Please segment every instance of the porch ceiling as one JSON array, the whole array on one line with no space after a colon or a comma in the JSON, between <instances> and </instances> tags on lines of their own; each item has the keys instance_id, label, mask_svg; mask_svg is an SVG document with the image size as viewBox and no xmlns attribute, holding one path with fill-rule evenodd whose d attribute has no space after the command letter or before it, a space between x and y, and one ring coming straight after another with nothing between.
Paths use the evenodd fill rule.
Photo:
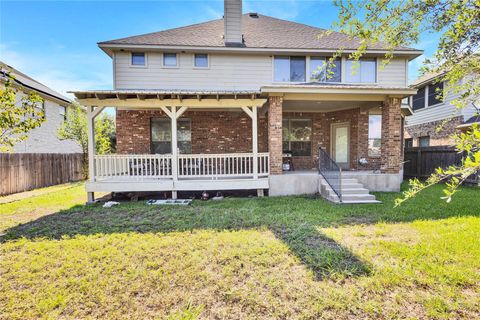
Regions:
<instances>
[{"instance_id":1,"label":"porch ceiling","mask_svg":"<svg viewBox=\"0 0 480 320\"><path fill-rule=\"evenodd\" d=\"M372 108L379 107L382 103L378 101L323 101L301 100L286 100L283 104L283 110L286 112L329 112L352 109L361 108Z\"/></svg>"}]
</instances>

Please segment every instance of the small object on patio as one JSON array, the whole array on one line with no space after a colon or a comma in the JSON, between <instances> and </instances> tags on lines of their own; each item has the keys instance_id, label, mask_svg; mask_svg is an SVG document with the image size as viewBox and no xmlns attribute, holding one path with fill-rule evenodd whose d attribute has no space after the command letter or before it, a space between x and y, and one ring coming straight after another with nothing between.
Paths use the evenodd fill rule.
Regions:
<instances>
[{"instance_id":1,"label":"small object on patio","mask_svg":"<svg viewBox=\"0 0 480 320\"><path fill-rule=\"evenodd\" d=\"M147 205L188 205L193 201L190 199L175 199L157 200L151 199L146 202Z\"/></svg>"},{"instance_id":2,"label":"small object on patio","mask_svg":"<svg viewBox=\"0 0 480 320\"><path fill-rule=\"evenodd\" d=\"M363 157L358 160L359 164L363 165L367 165L368 164L368 160L364 157Z\"/></svg>"},{"instance_id":3,"label":"small object on patio","mask_svg":"<svg viewBox=\"0 0 480 320\"><path fill-rule=\"evenodd\" d=\"M213 199L211 200L223 200L224 198L224 197L221 192L217 192L216 196L211 198Z\"/></svg>"},{"instance_id":4,"label":"small object on patio","mask_svg":"<svg viewBox=\"0 0 480 320\"><path fill-rule=\"evenodd\" d=\"M109 208L115 205L119 205L121 203L114 201L106 201L108 202L104 203L103 208Z\"/></svg>"},{"instance_id":5,"label":"small object on patio","mask_svg":"<svg viewBox=\"0 0 480 320\"><path fill-rule=\"evenodd\" d=\"M209 194L205 191L203 192L202 193L201 200L208 200L209 198Z\"/></svg>"}]
</instances>

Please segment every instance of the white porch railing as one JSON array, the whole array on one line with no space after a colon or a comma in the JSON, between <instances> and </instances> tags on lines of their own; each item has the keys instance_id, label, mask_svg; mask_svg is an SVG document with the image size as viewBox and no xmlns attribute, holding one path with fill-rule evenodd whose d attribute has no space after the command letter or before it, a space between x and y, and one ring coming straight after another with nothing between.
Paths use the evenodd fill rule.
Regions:
<instances>
[{"instance_id":1,"label":"white porch railing","mask_svg":"<svg viewBox=\"0 0 480 320\"><path fill-rule=\"evenodd\" d=\"M258 153L257 174L255 174L254 157L254 153L236 153L234 154L184 154L178 155L177 170L178 177L174 177L172 166L173 160L172 155L146 154L122 155L95 155L94 159L95 163L95 179L100 180L120 178L181 179L203 179L242 178L267 177L269 174L269 153Z\"/></svg>"},{"instance_id":2,"label":"white porch railing","mask_svg":"<svg viewBox=\"0 0 480 320\"><path fill-rule=\"evenodd\" d=\"M172 178L172 155L146 154L122 155L114 154L109 155L95 155L94 159L95 163L95 179L101 179L123 177L150 178Z\"/></svg>"}]
</instances>

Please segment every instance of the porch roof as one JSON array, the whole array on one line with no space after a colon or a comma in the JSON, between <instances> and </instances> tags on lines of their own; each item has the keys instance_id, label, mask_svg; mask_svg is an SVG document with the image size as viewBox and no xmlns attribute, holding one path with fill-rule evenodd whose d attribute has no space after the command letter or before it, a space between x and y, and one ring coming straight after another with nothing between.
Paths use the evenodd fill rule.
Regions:
<instances>
[{"instance_id":1,"label":"porch roof","mask_svg":"<svg viewBox=\"0 0 480 320\"><path fill-rule=\"evenodd\" d=\"M107 99L128 99L137 98L141 100L154 98L163 99L171 99L194 98L201 98L207 96L214 96L218 99L226 96L231 97L237 97L241 96L244 97L255 98L262 93L261 91L249 90L196 90L174 89L160 89L156 90L140 89L126 89L122 90L100 90L78 91L68 91L74 94L77 99L90 99L95 98L100 100Z\"/></svg>"}]
</instances>

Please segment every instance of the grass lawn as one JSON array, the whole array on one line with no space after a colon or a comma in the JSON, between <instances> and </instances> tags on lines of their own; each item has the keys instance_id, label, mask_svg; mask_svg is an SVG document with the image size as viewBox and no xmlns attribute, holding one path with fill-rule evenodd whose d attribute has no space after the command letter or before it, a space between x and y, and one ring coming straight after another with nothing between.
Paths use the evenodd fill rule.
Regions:
<instances>
[{"instance_id":1,"label":"grass lawn","mask_svg":"<svg viewBox=\"0 0 480 320\"><path fill-rule=\"evenodd\" d=\"M381 205L333 205L317 198L299 197L232 199L216 202L196 202L187 207L146 206L144 202L126 203L106 210L99 205L81 206L82 185L75 185L56 194L45 194L0 205L0 287L0 319L67 318L189 319L197 316L201 319L352 319L457 318L472 319L480 317L480 189L464 188L449 205L439 200L441 187L435 187L397 209L393 209L393 201L398 194L376 193Z\"/></svg>"}]
</instances>

